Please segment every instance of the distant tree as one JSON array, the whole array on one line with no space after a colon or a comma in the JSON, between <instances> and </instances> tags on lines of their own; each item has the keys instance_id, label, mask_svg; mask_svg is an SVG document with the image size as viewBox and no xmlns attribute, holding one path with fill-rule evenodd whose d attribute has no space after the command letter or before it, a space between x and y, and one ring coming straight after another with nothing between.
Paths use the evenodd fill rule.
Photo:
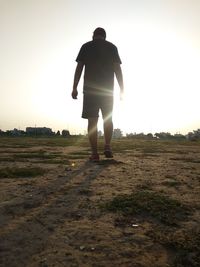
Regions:
<instances>
[{"instance_id":1,"label":"distant tree","mask_svg":"<svg viewBox=\"0 0 200 267\"><path fill-rule=\"evenodd\" d=\"M153 134L152 133L148 133L147 136L149 139L153 139Z\"/></svg>"},{"instance_id":2,"label":"distant tree","mask_svg":"<svg viewBox=\"0 0 200 267\"><path fill-rule=\"evenodd\" d=\"M135 135L137 136L135 137L140 138L145 138L145 134L142 132Z\"/></svg>"},{"instance_id":3,"label":"distant tree","mask_svg":"<svg viewBox=\"0 0 200 267\"><path fill-rule=\"evenodd\" d=\"M62 130L62 136L65 137L69 137L70 136L70 132L67 130Z\"/></svg>"},{"instance_id":4,"label":"distant tree","mask_svg":"<svg viewBox=\"0 0 200 267\"><path fill-rule=\"evenodd\" d=\"M0 136L5 136L6 134L4 131L0 130Z\"/></svg>"},{"instance_id":5,"label":"distant tree","mask_svg":"<svg viewBox=\"0 0 200 267\"><path fill-rule=\"evenodd\" d=\"M133 138L135 135L133 133L129 133L129 135L127 132L126 137L129 138Z\"/></svg>"},{"instance_id":6,"label":"distant tree","mask_svg":"<svg viewBox=\"0 0 200 267\"><path fill-rule=\"evenodd\" d=\"M122 131L118 128L116 129L114 129L113 132L113 138L121 138L123 136Z\"/></svg>"},{"instance_id":7,"label":"distant tree","mask_svg":"<svg viewBox=\"0 0 200 267\"><path fill-rule=\"evenodd\" d=\"M186 139L186 136L185 136L181 134L177 133L174 135L174 139L178 140L182 140Z\"/></svg>"},{"instance_id":8,"label":"distant tree","mask_svg":"<svg viewBox=\"0 0 200 267\"><path fill-rule=\"evenodd\" d=\"M161 132L159 133L155 133L155 136L160 139L171 139L174 137L170 134L172 133L166 132Z\"/></svg>"},{"instance_id":9,"label":"distant tree","mask_svg":"<svg viewBox=\"0 0 200 267\"><path fill-rule=\"evenodd\" d=\"M125 137L130 138L145 139L153 139L154 138L152 133L148 133L146 136L144 133L130 133L125 135L127 136Z\"/></svg>"},{"instance_id":10,"label":"distant tree","mask_svg":"<svg viewBox=\"0 0 200 267\"><path fill-rule=\"evenodd\" d=\"M196 129L198 130L193 130L193 132L189 132L186 137L187 139L191 141L195 141L200 140L200 129Z\"/></svg>"},{"instance_id":11,"label":"distant tree","mask_svg":"<svg viewBox=\"0 0 200 267\"><path fill-rule=\"evenodd\" d=\"M11 136L12 134L12 130L6 130L6 136Z\"/></svg>"},{"instance_id":12,"label":"distant tree","mask_svg":"<svg viewBox=\"0 0 200 267\"><path fill-rule=\"evenodd\" d=\"M56 136L60 136L61 135L59 129L56 134Z\"/></svg>"}]
</instances>

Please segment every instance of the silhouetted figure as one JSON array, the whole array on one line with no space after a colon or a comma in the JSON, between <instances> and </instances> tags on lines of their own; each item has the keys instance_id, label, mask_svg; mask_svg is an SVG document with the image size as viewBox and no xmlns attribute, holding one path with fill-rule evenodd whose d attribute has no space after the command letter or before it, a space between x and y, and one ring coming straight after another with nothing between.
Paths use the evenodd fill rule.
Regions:
<instances>
[{"instance_id":1,"label":"silhouetted figure","mask_svg":"<svg viewBox=\"0 0 200 267\"><path fill-rule=\"evenodd\" d=\"M113 99L114 77L115 74L120 87L120 96L122 96L124 90L123 81L123 77L120 64L121 62L118 52L117 47L113 44L105 40L106 38L106 31L102 28L96 28L93 34L93 40L84 44L81 48L76 60L77 62L77 66L75 71L72 95L72 99L77 99L78 94L77 87L82 73L83 67L85 67L84 78L84 84L83 93L84 93L82 117L88 119L88 133L89 141L91 146L92 154L90 158L91 161L99 161L99 155L97 149L97 125L99 114L99 110L101 110L104 123L104 132L105 142L104 153L107 158L112 158L113 156L110 144L111 142L113 130L112 114L113 108Z\"/></svg>"}]
</instances>

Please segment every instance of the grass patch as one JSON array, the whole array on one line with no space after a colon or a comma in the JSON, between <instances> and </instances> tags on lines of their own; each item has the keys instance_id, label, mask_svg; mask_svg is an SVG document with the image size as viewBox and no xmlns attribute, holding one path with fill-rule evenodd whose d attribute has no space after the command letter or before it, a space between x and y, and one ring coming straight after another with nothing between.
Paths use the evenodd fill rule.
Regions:
<instances>
[{"instance_id":1,"label":"grass patch","mask_svg":"<svg viewBox=\"0 0 200 267\"><path fill-rule=\"evenodd\" d=\"M84 150L82 151L75 151L70 153L70 155L89 155L90 154L90 150Z\"/></svg>"},{"instance_id":2,"label":"grass patch","mask_svg":"<svg viewBox=\"0 0 200 267\"><path fill-rule=\"evenodd\" d=\"M47 170L37 167L27 167L21 168L15 167L11 168L8 167L0 169L0 178L12 178L27 177L34 177L39 175L43 175L46 171Z\"/></svg>"},{"instance_id":3,"label":"grass patch","mask_svg":"<svg viewBox=\"0 0 200 267\"><path fill-rule=\"evenodd\" d=\"M75 160L76 159L84 159L88 157L85 155L68 155L68 159L74 160L73 159Z\"/></svg>"},{"instance_id":4,"label":"grass patch","mask_svg":"<svg viewBox=\"0 0 200 267\"><path fill-rule=\"evenodd\" d=\"M162 228L158 228L154 231L149 232L149 236L154 239L154 241L159 243L166 247L166 248L171 250L174 255L172 264L169 266L176 267L199 267L200 261L200 231L199 229L181 230L173 231L175 230L168 229L161 227Z\"/></svg>"},{"instance_id":5,"label":"grass patch","mask_svg":"<svg viewBox=\"0 0 200 267\"><path fill-rule=\"evenodd\" d=\"M136 138L131 139L125 138L119 139L113 139L112 142L113 152L120 152L127 150L132 150L134 151L138 149L150 153L183 153L180 151L187 151L187 147L195 147L194 152L199 145L200 147L200 142L195 142L195 144L186 140L182 141L178 141L172 140L168 141L164 140L145 140ZM89 146L87 137L71 136L70 138L54 137L0 137L0 148L21 148L40 147L44 146L49 147L65 147L69 146L86 147L88 148ZM99 137L98 142L99 148L103 151L104 143L104 139Z\"/></svg>"},{"instance_id":6,"label":"grass patch","mask_svg":"<svg viewBox=\"0 0 200 267\"><path fill-rule=\"evenodd\" d=\"M146 147L148 148L143 148L142 151L143 154L149 154L160 153L169 152L163 149L158 148L160 147Z\"/></svg>"},{"instance_id":7,"label":"grass patch","mask_svg":"<svg viewBox=\"0 0 200 267\"><path fill-rule=\"evenodd\" d=\"M185 219L187 214L189 213L189 209L176 200L172 199L167 196L154 192L145 190L141 191L135 192L129 195L121 195L116 197L110 202L105 204L105 209L109 211L122 213L124 216L137 215L148 217L155 219L164 224L169 225L175 225L181 220Z\"/></svg>"},{"instance_id":8,"label":"grass patch","mask_svg":"<svg viewBox=\"0 0 200 267\"><path fill-rule=\"evenodd\" d=\"M25 148L43 146L52 147L59 146L63 147L72 146L79 146L84 145L88 143L88 139L85 137L81 137L77 136L75 137L66 138L58 137L0 137L0 148Z\"/></svg>"},{"instance_id":9,"label":"grass patch","mask_svg":"<svg viewBox=\"0 0 200 267\"><path fill-rule=\"evenodd\" d=\"M42 160L34 161L34 163L49 164L59 164L70 165L71 163L69 160L65 159L46 159Z\"/></svg>"},{"instance_id":10,"label":"grass patch","mask_svg":"<svg viewBox=\"0 0 200 267\"><path fill-rule=\"evenodd\" d=\"M4 157L0 158L1 161L13 162L15 161L20 162L24 162L28 160L32 160L36 163L58 164L69 164L69 160L72 159L83 159L87 157L89 155L87 151L73 152L69 154L64 155L59 152L48 152L41 150L39 151L26 152L19 153L15 153L9 157Z\"/></svg>"},{"instance_id":11,"label":"grass patch","mask_svg":"<svg viewBox=\"0 0 200 267\"><path fill-rule=\"evenodd\" d=\"M158 154L144 153L140 154L135 154L134 156L139 158L143 158L154 157L160 157L160 155Z\"/></svg>"},{"instance_id":12,"label":"grass patch","mask_svg":"<svg viewBox=\"0 0 200 267\"><path fill-rule=\"evenodd\" d=\"M166 180L168 181L164 181L162 184L169 187L174 187L182 185L180 184L182 183L176 180Z\"/></svg>"},{"instance_id":13,"label":"grass patch","mask_svg":"<svg viewBox=\"0 0 200 267\"><path fill-rule=\"evenodd\" d=\"M136 185L137 190L139 191L144 190L142 191L147 190L145 191L150 190L151 190L153 185L153 182L150 180L145 180L141 183Z\"/></svg>"},{"instance_id":14,"label":"grass patch","mask_svg":"<svg viewBox=\"0 0 200 267\"><path fill-rule=\"evenodd\" d=\"M174 158L170 158L170 160L181 161L189 163L200 163L200 160L199 159L191 158L177 157L172 157Z\"/></svg>"},{"instance_id":15,"label":"grass patch","mask_svg":"<svg viewBox=\"0 0 200 267\"><path fill-rule=\"evenodd\" d=\"M75 151L68 154L65 156L69 159L83 159L88 158L90 154L90 150L84 150L82 151Z\"/></svg>"},{"instance_id":16,"label":"grass patch","mask_svg":"<svg viewBox=\"0 0 200 267\"><path fill-rule=\"evenodd\" d=\"M16 160L14 158L10 157L0 157L0 161L5 162L13 162Z\"/></svg>"},{"instance_id":17,"label":"grass patch","mask_svg":"<svg viewBox=\"0 0 200 267\"><path fill-rule=\"evenodd\" d=\"M40 150L42 151L26 152L28 153L22 152L24 153L18 153L13 155L9 157L6 157L0 158L1 161L13 162L14 161L20 162L24 162L28 160L33 160L35 164L36 163L40 163L55 164L69 164L69 159L68 155L62 155L61 152L57 152L51 153L47 152Z\"/></svg>"},{"instance_id":18,"label":"grass patch","mask_svg":"<svg viewBox=\"0 0 200 267\"><path fill-rule=\"evenodd\" d=\"M43 159L51 159L59 156L59 153L50 153L43 151L38 151L40 152L36 152L24 153L16 154L12 155L15 156L13 157L17 159L26 158L31 159L35 158L38 159L36 158Z\"/></svg>"}]
</instances>

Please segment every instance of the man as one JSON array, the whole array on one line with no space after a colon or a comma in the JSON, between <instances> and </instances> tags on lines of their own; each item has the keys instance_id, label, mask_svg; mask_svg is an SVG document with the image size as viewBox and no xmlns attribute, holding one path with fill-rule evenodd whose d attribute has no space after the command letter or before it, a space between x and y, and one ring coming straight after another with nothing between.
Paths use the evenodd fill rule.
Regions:
<instances>
[{"instance_id":1,"label":"man","mask_svg":"<svg viewBox=\"0 0 200 267\"><path fill-rule=\"evenodd\" d=\"M72 95L72 99L77 99L78 92L77 87L84 67L85 67L84 80L84 86L83 91L84 95L83 102L83 108L82 117L88 119L88 136L92 152L90 159L92 161L99 161L99 156L97 148L97 125L99 113L101 109L104 123L104 136L105 140L104 153L105 157L112 158L113 156L110 144L112 139L113 127L112 117L113 103L114 74L115 74L120 87L120 95L122 99L124 88L123 81L123 77L120 64L121 62L116 46L106 40L106 31L102 28L96 28L93 34L93 40L84 44L81 48L76 60L77 62L77 66L75 71Z\"/></svg>"}]
</instances>

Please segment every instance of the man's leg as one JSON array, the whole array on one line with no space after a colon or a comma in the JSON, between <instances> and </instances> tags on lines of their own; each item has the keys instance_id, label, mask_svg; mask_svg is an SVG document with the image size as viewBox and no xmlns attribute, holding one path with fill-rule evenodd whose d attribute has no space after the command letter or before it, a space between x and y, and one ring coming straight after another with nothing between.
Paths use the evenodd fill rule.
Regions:
<instances>
[{"instance_id":1,"label":"man's leg","mask_svg":"<svg viewBox=\"0 0 200 267\"><path fill-rule=\"evenodd\" d=\"M105 143L105 147L110 148L110 145L112 137L113 131L113 127L112 116L108 115L110 116L108 116L102 119L104 119L104 133Z\"/></svg>"},{"instance_id":2,"label":"man's leg","mask_svg":"<svg viewBox=\"0 0 200 267\"><path fill-rule=\"evenodd\" d=\"M110 97L107 96L104 100L102 104L102 112L104 124L104 137L105 141L104 154L107 158L112 158L113 156L110 145L111 145L111 143L113 132L113 123L112 118L113 102L113 98L112 96Z\"/></svg>"},{"instance_id":3,"label":"man's leg","mask_svg":"<svg viewBox=\"0 0 200 267\"><path fill-rule=\"evenodd\" d=\"M105 143L104 150L104 154L106 158L113 158L113 154L111 149L111 145L110 147L113 131L113 127L112 116L110 115L104 118L104 133Z\"/></svg>"},{"instance_id":4,"label":"man's leg","mask_svg":"<svg viewBox=\"0 0 200 267\"><path fill-rule=\"evenodd\" d=\"M92 152L93 155L96 155L97 153L97 127L98 117L94 117L96 118L88 118L88 136Z\"/></svg>"}]
</instances>

